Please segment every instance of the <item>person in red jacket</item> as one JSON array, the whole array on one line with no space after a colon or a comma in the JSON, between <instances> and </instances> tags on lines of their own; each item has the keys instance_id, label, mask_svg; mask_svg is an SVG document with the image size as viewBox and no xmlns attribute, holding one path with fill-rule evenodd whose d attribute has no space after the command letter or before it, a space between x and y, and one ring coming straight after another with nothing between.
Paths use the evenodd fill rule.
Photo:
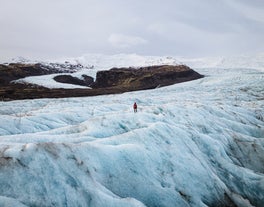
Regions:
<instances>
[{"instance_id":1,"label":"person in red jacket","mask_svg":"<svg viewBox=\"0 0 264 207\"><path fill-rule=\"evenodd\" d=\"M134 112L137 112L137 103L135 101L133 106Z\"/></svg>"}]
</instances>

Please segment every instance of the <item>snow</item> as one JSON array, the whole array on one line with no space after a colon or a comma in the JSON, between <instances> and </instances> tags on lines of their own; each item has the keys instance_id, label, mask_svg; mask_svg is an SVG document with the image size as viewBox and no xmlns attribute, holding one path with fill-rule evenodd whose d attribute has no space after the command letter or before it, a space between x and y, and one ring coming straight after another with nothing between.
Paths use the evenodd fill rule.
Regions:
<instances>
[{"instance_id":1,"label":"snow","mask_svg":"<svg viewBox=\"0 0 264 207\"><path fill-rule=\"evenodd\" d=\"M264 197L264 74L262 70L248 69L238 69L232 68L201 68L196 70L206 78L151 90L132 92L122 94L91 97L55 99L41 99L5 102L0 103L0 206L85 206L101 207L106 206L138 206L159 207L192 206L263 206ZM138 112L134 113L132 107L135 100L138 105Z\"/></svg>"},{"instance_id":2,"label":"snow","mask_svg":"<svg viewBox=\"0 0 264 207\"><path fill-rule=\"evenodd\" d=\"M26 84L30 83L31 84L43 86L49 88L63 88L67 89L78 88L90 88L88 87L78 85L62 83L58 82L54 80L54 77L60 75L70 75L66 73L61 73L59 74L53 74L37 76L31 76L16 80L15 83L22 83Z\"/></svg>"}]
</instances>

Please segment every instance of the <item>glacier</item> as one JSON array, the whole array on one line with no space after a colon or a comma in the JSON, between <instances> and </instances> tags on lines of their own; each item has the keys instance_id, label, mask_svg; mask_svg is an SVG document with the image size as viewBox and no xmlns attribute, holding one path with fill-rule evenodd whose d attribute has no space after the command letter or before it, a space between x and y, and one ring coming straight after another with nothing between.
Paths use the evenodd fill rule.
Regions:
<instances>
[{"instance_id":1,"label":"glacier","mask_svg":"<svg viewBox=\"0 0 264 207\"><path fill-rule=\"evenodd\" d=\"M150 90L125 93L121 94L90 97L54 99L40 99L4 102L0 102L0 206L6 207L10 206L25 207L41 206L48 207L52 206L61 207L67 206L116 207L122 206L135 207L176 207L192 206L204 207L215 206L262 207L264 203L264 72L258 68L236 68L226 65L225 68L214 67L210 68L196 67L196 71L206 76L205 78L193 81ZM136 100L138 107L138 112L134 114L132 106Z\"/></svg>"},{"instance_id":2,"label":"glacier","mask_svg":"<svg viewBox=\"0 0 264 207\"><path fill-rule=\"evenodd\" d=\"M47 67L54 68L57 70L62 66L61 72L65 69L69 71L69 66L81 66L74 72L70 75L83 80L83 75L87 75L96 79L96 72L102 70L107 70L111 68L130 67L136 68L140 67L158 65L178 65L183 64L195 69L198 68L224 68L222 69L230 68L237 69L235 68L264 70L264 53L261 53L253 55L242 55L222 57L209 57L195 58L176 56L146 56L135 54L117 54L113 55L95 54L84 54L83 56L70 58L66 57L58 59L41 61L35 60L34 61L20 57L12 60L13 61L17 61L21 63L30 63L34 64L39 63ZM82 86L56 82L53 78L59 74L48 74L50 75L31 76L16 80L14 82L30 84L43 86L47 88L67 88L65 89L74 88L90 88ZM70 73L60 73L59 75L66 75Z\"/></svg>"}]
</instances>

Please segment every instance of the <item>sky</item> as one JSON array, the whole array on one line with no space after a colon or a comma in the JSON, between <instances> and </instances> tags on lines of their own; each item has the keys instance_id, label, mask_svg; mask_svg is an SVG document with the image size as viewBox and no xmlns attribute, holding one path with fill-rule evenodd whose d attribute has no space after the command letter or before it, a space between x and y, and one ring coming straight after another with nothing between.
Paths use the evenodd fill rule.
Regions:
<instances>
[{"instance_id":1,"label":"sky","mask_svg":"<svg viewBox=\"0 0 264 207\"><path fill-rule=\"evenodd\" d=\"M19 56L27 58L43 59L48 58L74 57L89 53L113 54L126 53L135 53L141 55L155 55L160 56L169 55L193 57L233 55L262 53L264 49L264 0L258 0L143 0L44 0L0 0L0 60L7 60Z\"/></svg>"}]
</instances>

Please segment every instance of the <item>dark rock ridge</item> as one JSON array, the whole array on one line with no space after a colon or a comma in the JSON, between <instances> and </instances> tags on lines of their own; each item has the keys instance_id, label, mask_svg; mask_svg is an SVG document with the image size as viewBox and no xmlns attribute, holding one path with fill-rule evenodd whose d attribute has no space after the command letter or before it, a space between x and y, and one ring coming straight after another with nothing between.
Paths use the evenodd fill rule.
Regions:
<instances>
[{"instance_id":1,"label":"dark rock ridge","mask_svg":"<svg viewBox=\"0 0 264 207\"><path fill-rule=\"evenodd\" d=\"M89 87L93 85L94 81L95 80L91 77L86 75L82 75L83 79L80 79L76 77L74 77L70 75L59 75L54 77L54 80L61 83L65 83L84 86L89 86Z\"/></svg>"},{"instance_id":2,"label":"dark rock ridge","mask_svg":"<svg viewBox=\"0 0 264 207\"><path fill-rule=\"evenodd\" d=\"M117 87L129 88L130 90L134 90L153 89L153 88L165 86L177 83L198 79L204 77L188 67L184 65L173 66L169 65L164 65L160 66L156 66L142 67L138 69L132 68L113 68L109 70L103 71L97 71L96 81L92 88L96 88Z\"/></svg>"},{"instance_id":3,"label":"dark rock ridge","mask_svg":"<svg viewBox=\"0 0 264 207\"><path fill-rule=\"evenodd\" d=\"M16 63L12 63L8 65L0 65L0 86L7 85L12 81L15 80L29 76L44 75L49 74L54 72L43 69L41 65L39 64L24 64Z\"/></svg>"},{"instance_id":4,"label":"dark rock ridge","mask_svg":"<svg viewBox=\"0 0 264 207\"><path fill-rule=\"evenodd\" d=\"M54 98L73 97L92 96L97 95L121 93L130 91L150 89L156 88L173 84L202 78L203 76L188 67L184 65L173 66L169 65L153 66L137 68L113 68L109 70L97 72L96 81L94 82L92 77L84 75L82 79L79 79L70 75L59 75L54 78L56 81L66 83L87 86L91 87L93 89L50 89L35 85L14 83L10 81L29 76L50 74L59 72L56 70L50 70L44 67L40 64L10 64L8 65L0 65L0 96L1 100L29 99L38 98Z\"/></svg>"}]
</instances>

